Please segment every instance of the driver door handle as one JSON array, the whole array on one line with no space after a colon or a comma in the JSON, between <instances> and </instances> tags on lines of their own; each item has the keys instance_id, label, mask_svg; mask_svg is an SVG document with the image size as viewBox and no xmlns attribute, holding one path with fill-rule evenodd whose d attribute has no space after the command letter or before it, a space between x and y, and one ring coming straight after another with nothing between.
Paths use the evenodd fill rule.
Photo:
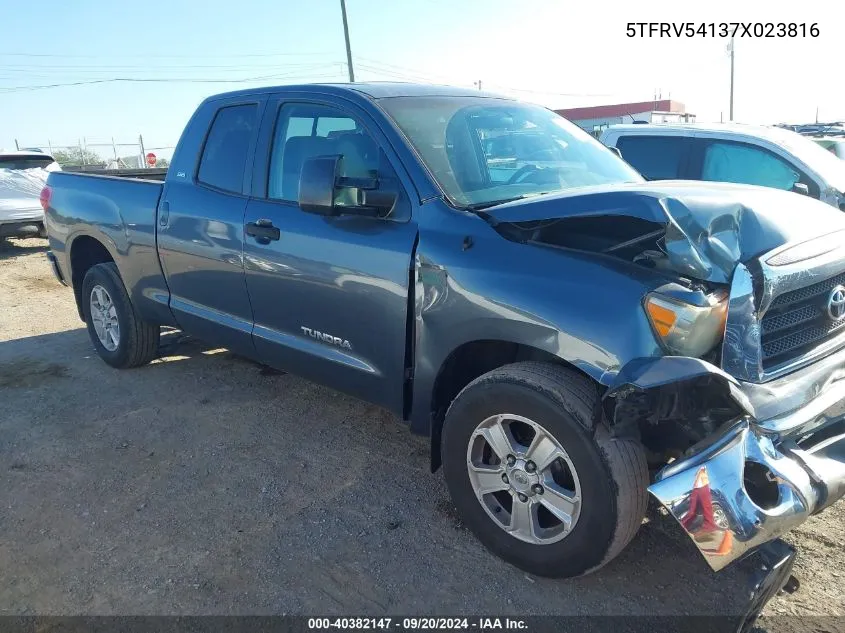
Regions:
<instances>
[{"instance_id":1,"label":"driver door handle","mask_svg":"<svg viewBox=\"0 0 845 633\"><path fill-rule=\"evenodd\" d=\"M280 239L280 230L276 227L274 227L271 220L263 219L259 219L254 222L246 224L245 229L246 234L255 238L258 243L263 244L269 244L270 241L276 241Z\"/></svg>"}]
</instances>

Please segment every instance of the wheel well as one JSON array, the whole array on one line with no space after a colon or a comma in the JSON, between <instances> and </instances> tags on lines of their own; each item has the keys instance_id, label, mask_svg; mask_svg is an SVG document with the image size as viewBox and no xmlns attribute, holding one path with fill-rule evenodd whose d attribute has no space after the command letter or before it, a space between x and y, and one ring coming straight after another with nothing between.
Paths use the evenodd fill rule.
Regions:
<instances>
[{"instance_id":1,"label":"wheel well","mask_svg":"<svg viewBox=\"0 0 845 633\"><path fill-rule=\"evenodd\" d=\"M102 263L114 262L111 255L104 245L97 239L89 236L80 236L74 240L71 247L70 256L71 279L80 318L84 321L84 313L82 307L82 283L86 273L92 266Z\"/></svg>"},{"instance_id":2,"label":"wheel well","mask_svg":"<svg viewBox=\"0 0 845 633\"><path fill-rule=\"evenodd\" d=\"M434 384L431 407L431 468L432 472L438 469L441 464L440 445L442 428L448 407L461 390L478 377L501 366L520 361L542 361L572 367L568 362L546 351L526 345L511 342L494 340L480 340L466 343L454 350L442 365Z\"/></svg>"}]
</instances>

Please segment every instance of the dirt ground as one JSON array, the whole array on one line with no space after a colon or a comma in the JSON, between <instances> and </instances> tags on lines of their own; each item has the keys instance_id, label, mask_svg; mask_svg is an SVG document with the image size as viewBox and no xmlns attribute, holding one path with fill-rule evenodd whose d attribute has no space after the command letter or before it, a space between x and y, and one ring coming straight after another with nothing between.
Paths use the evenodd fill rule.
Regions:
<instances>
[{"instance_id":1,"label":"dirt ground","mask_svg":"<svg viewBox=\"0 0 845 633\"><path fill-rule=\"evenodd\" d=\"M429 474L427 439L412 436L401 422L384 411L287 374L279 374L173 332L163 337L162 358L147 367L126 371L109 369L95 354L73 304L72 293L54 280L44 256L45 240L0 240L0 615L55 614L528 614L738 614L750 565L743 563L714 575L673 523L654 511L626 552L600 572L579 580L557 581L531 577L491 556L456 519L440 473ZM795 574L802 584L797 593L777 597L767 606L766 615L845 615L845 503L841 503L787 536L800 549Z\"/></svg>"}]
</instances>

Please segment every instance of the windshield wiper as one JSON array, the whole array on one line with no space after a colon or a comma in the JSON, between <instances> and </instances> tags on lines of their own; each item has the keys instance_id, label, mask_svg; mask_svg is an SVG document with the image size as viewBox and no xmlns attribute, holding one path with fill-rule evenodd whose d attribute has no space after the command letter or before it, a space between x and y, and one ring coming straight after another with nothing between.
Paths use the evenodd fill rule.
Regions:
<instances>
[{"instance_id":1,"label":"windshield wiper","mask_svg":"<svg viewBox=\"0 0 845 633\"><path fill-rule=\"evenodd\" d=\"M465 210L472 211L477 211L507 203L541 195L540 193L530 193L508 198L490 201L481 202L468 205L461 207Z\"/></svg>"}]
</instances>

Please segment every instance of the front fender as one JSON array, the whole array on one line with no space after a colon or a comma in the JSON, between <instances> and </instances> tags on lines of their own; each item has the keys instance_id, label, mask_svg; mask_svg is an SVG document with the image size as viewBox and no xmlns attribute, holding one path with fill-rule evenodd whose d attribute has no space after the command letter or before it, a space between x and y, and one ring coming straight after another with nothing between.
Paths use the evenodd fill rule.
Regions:
<instances>
[{"instance_id":1,"label":"front fender","mask_svg":"<svg viewBox=\"0 0 845 633\"><path fill-rule=\"evenodd\" d=\"M435 205L420 227L420 239L415 262L415 280L413 325L414 347L414 385L410 419L414 432L426 434L430 431L434 386L446 360L463 346L476 341L495 341L520 345L564 361L606 387L628 359L658 355L660 351L641 305L643 295L667 282L667 276L608 257L518 243L505 239L479 217L446 211Z\"/></svg>"}]
</instances>

